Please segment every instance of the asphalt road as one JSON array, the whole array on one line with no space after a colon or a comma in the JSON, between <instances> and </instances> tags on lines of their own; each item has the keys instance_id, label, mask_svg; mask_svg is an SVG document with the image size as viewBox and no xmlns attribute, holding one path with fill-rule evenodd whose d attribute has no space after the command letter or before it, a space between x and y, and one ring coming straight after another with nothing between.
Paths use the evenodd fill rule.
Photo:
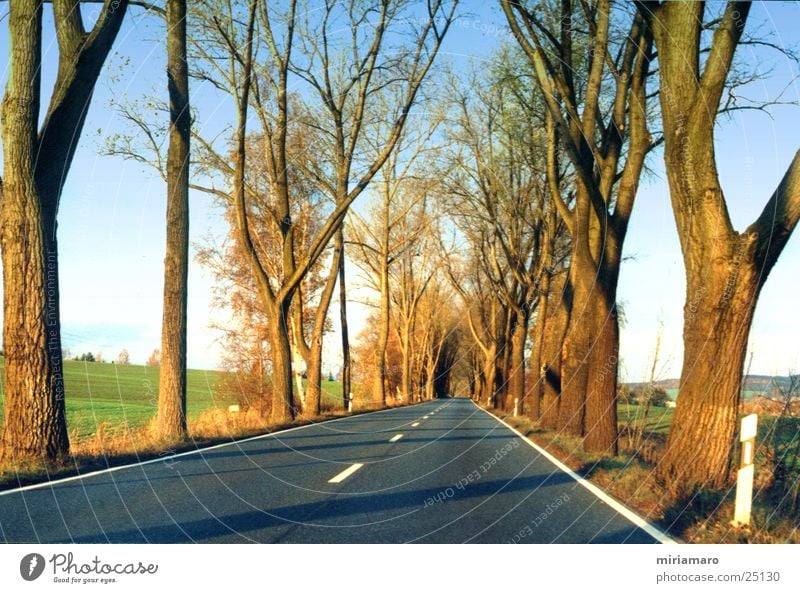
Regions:
<instances>
[{"instance_id":1,"label":"asphalt road","mask_svg":"<svg viewBox=\"0 0 800 593\"><path fill-rule=\"evenodd\" d=\"M30 489L0 493L0 541L22 543L155 543L223 542L389 543L416 542L435 543L655 543L654 532L631 522L611 500L606 503L540 454L515 433L467 399L450 399L345 418L118 470Z\"/></svg>"}]
</instances>

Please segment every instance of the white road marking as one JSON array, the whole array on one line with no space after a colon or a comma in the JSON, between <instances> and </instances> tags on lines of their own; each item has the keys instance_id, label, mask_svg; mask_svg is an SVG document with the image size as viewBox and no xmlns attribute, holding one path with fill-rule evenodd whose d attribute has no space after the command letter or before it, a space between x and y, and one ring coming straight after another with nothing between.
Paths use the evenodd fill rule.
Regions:
<instances>
[{"instance_id":1,"label":"white road marking","mask_svg":"<svg viewBox=\"0 0 800 593\"><path fill-rule=\"evenodd\" d=\"M419 422L416 422L414 423L410 426L415 427L419 426Z\"/></svg>"},{"instance_id":2,"label":"white road marking","mask_svg":"<svg viewBox=\"0 0 800 593\"><path fill-rule=\"evenodd\" d=\"M401 434L396 435L389 440L389 442L396 442L402 438L403 436L402 432Z\"/></svg>"},{"instance_id":3,"label":"white road marking","mask_svg":"<svg viewBox=\"0 0 800 593\"><path fill-rule=\"evenodd\" d=\"M677 544L678 542L663 531L610 496L600 488L577 474L555 457L499 417L475 404L480 409L516 434L525 442L583 487L645 532L662 544Z\"/></svg>"},{"instance_id":4,"label":"white road marking","mask_svg":"<svg viewBox=\"0 0 800 593\"><path fill-rule=\"evenodd\" d=\"M423 417L423 419L427 419L430 417L426 415L426 416Z\"/></svg>"},{"instance_id":5,"label":"white road marking","mask_svg":"<svg viewBox=\"0 0 800 593\"><path fill-rule=\"evenodd\" d=\"M339 483L343 481L348 477L360 469L365 464L361 463L355 463L328 481L328 483Z\"/></svg>"}]
</instances>

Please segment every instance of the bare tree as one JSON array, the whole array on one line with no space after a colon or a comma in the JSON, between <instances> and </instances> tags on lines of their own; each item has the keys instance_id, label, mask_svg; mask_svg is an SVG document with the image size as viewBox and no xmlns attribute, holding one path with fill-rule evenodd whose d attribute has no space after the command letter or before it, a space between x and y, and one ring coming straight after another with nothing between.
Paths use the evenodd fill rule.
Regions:
<instances>
[{"instance_id":1,"label":"bare tree","mask_svg":"<svg viewBox=\"0 0 800 593\"><path fill-rule=\"evenodd\" d=\"M395 150L383 166L375 187L377 194L368 218L364 219L355 212L351 212L350 241L354 246L354 261L369 278L368 284L379 296L379 329L374 351L372 398L375 403L386 403L386 350L390 334L392 297L390 283L390 274L397 259L410 252L418 252L425 234L430 231L430 216L425 216L426 201L437 184L429 168L419 162L437 150L430 142L442 118L429 110L425 119L409 122Z\"/></svg>"},{"instance_id":2,"label":"bare tree","mask_svg":"<svg viewBox=\"0 0 800 593\"><path fill-rule=\"evenodd\" d=\"M186 432L186 350L189 243L189 162L191 117L189 99L189 80L187 58L187 27L186 0L166 0L167 51L167 70L170 120L169 133L169 145L166 166L167 187L166 250L164 269L164 285L160 376L157 430L162 437L173 440L183 438Z\"/></svg>"},{"instance_id":3,"label":"bare tree","mask_svg":"<svg viewBox=\"0 0 800 593\"><path fill-rule=\"evenodd\" d=\"M533 3L511 0L500 0L512 32L529 59L553 120L555 141L562 142L576 176L575 204L571 209L564 200L553 192L556 205L573 239L568 286L572 311L564 351L559 412L560 429L583 436L586 450L614 454L617 449L616 389L619 342L616 295L623 245L645 158L654 143L647 126L647 83L652 51L652 35L645 19L636 11L629 17L621 6L612 11L610 0L590 0Z\"/></svg>"},{"instance_id":4,"label":"bare tree","mask_svg":"<svg viewBox=\"0 0 800 593\"><path fill-rule=\"evenodd\" d=\"M68 454L69 446L65 415L61 343L58 269L57 216L62 190L78 144L95 83L127 10L127 0L106 0L91 31L86 32L78 0L52 0L58 51L58 71L48 107L42 119L41 108L42 36L42 2L9 2L10 69L2 110L3 177L0 186L0 245L2 249L4 291L3 342L5 350L5 400L0 459L17 461L29 457L52 460Z\"/></svg>"},{"instance_id":5,"label":"bare tree","mask_svg":"<svg viewBox=\"0 0 800 593\"><path fill-rule=\"evenodd\" d=\"M146 361L146 365L150 367L156 367L160 366L161 362L161 352L158 348L153 350Z\"/></svg>"},{"instance_id":6,"label":"bare tree","mask_svg":"<svg viewBox=\"0 0 800 593\"><path fill-rule=\"evenodd\" d=\"M471 90L459 96L457 124L451 134L455 149L451 157L450 208L455 220L481 260L484 274L507 310L506 323L507 330L502 336L503 376L507 389L501 390L500 405L509 409L515 399L522 405L526 404L525 354L530 319L535 310L549 261L550 237L559 231L555 207L550 199L545 169L547 135L541 131L542 107L539 90L522 82L522 73L513 67L514 57L507 48L497 57L502 67L486 76L471 80L466 87ZM538 418L538 400L531 398L532 413Z\"/></svg>"},{"instance_id":7,"label":"bare tree","mask_svg":"<svg viewBox=\"0 0 800 593\"><path fill-rule=\"evenodd\" d=\"M123 348L118 355L116 362L121 365L130 365L130 356L128 350L125 348Z\"/></svg>"},{"instance_id":8,"label":"bare tree","mask_svg":"<svg viewBox=\"0 0 800 593\"><path fill-rule=\"evenodd\" d=\"M758 218L742 232L734 230L717 172L714 129L737 47L741 43L751 4L747 2L729 2L709 25L704 25L710 7L705 3L677 3L641 2L641 12L650 22L655 36L661 86L660 98L665 142L665 162L673 210L684 260L687 287L684 311L684 357L677 408L664 455L658 469L660 476L677 491L700 485L719 487L727 483L748 337L759 293L800 218L800 152L795 155L778 187L769 198ZM710 48L704 45L710 35Z\"/></svg>"},{"instance_id":9,"label":"bare tree","mask_svg":"<svg viewBox=\"0 0 800 593\"><path fill-rule=\"evenodd\" d=\"M229 74L237 96L237 147L232 168L234 177L233 202L236 208L239 239L248 258L262 299L269 314L273 389L272 420L279 422L291 418L294 413L289 332L291 301L311 266L315 264L339 229L351 204L371 181L395 147L423 79L430 68L451 21L455 4L430 3L427 22L416 32L406 51L393 48L390 58L384 56L383 38L400 17L403 3L328 5L324 11L309 11L298 17L297 2L292 2L284 12L258 3L251 8L257 13L259 26L274 68L267 69L253 61L253 31L246 34L244 54L239 51L240 44L229 33L233 18L225 26L219 18L208 24L227 45L233 66ZM320 135L334 150L323 152L314 164L320 182L334 199L334 209L326 217L303 259L296 257L291 209L291 189L288 182L286 141L289 128L290 102L288 83L290 72L296 74L320 94L329 116L330 127L321 129ZM268 166L272 169L275 220L280 230L283 257L281 277L271 275L258 256L248 219L248 196L245 181L245 139L247 116L252 105L267 143ZM353 165L361 151L359 142L370 102L381 89L392 87L399 97L398 116L384 142L384 151L355 171ZM336 41L331 31L345 22L353 25L352 53L343 64L330 57L343 52L319 51ZM206 56L209 63L216 64L214 56ZM296 56L293 52L296 43L301 44ZM344 246L336 245L340 258ZM324 154L332 155L330 162L323 159Z\"/></svg>"}]
</instances>

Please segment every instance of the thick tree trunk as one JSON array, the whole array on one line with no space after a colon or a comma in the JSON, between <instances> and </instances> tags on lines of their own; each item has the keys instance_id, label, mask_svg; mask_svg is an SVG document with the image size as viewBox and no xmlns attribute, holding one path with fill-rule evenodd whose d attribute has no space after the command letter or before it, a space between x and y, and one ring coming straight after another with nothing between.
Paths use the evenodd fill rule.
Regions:
<instances>
[{"instance_id":1,"label":"thick tree trunk","mask_svg":"<svg viewBox=\"0 0 800 593\"><path fill-rule=\"evenodd\" d=\"M684 361L681 374L678 402L664 454L658 466L658 475L669 484L674 493L687 492L698 486L720 488L728 485L730 477L731 451L734 444L742 378L750 329L760 288L760 269L750 263L751 256L744 237L739 247L732 245L719 250L732 254L741 249L740 260L734 262L734 257L703 257L703 264L697 268L687 267L687 293L684 311Z\"/></svg>"},{"instance_id":2,"label":"thick tree trunk","mask_svg":"<svg viewBox=\"0 0 800 593\"><path fill-rule=\"evenodd\" d=\"M179 440L186 435L186 395L187 297L189 246L189 197L190 115L188 69L186 59L186 0L169 0L166 5L167 23L168 88L170 100L170 137L167 161L167 211L166 254L164 264L164 282L159 399L157 422L159 436L169 440Z\"/></svg>"},{"instance_id":3,"label":"thick tree trunk","mask_svg":"<svg viewBox=\"0 0 800 593\"><path fill-rule=\"evenodd\" d=\"M595 299L595 315L594 342L591 352L589 378L586 396L586 411L584 447L588 452L612 455L616 455L618 430L617 421L617 378L619 343L619 331L616 307L613 301L609 303L598 293Z\"/></svg>"},{"instance_id":4,"label":"thick tree trunk","mask_svg":"<svg viewBox=\"0 0 800 593\"><path fill-rule=\"evenodd\" d=\"M4 417L0 460L15 463L25 459L56 460L65 457L69 451L65 409L65 399L61 348L58 261L55 226L44 225L29 167L19 167L8 148L5 153L5 170L2 200L2 249L4 292ZM28 241L18 241L21 236L27 237Z\"/></svg>"},{"instance_id":5,"label":"thick tree trunk","mask_svg":"<svg viewBox=\"0 0 800 593\"><path fill-rule=\"evenodd\" d=\"M587 247L575 247L573 251L570 278L573 290L571 305L572 312L567 337L564 343L564 354L562 370L562 388L559 413L559 428L569 433L585 437L584 446L591 452L616 454L617 431L616 386L618 359L618 329L615 304L615 291L618 268L613 262L605 261L603 252L594 247L601 261L599 270Z\"/></svg>"},{"instance_id":6,"label":"thick tree trunk","mask_svg":"<svg viewBox=\"0 0 800 593\"><path fill-rule=\"evenodd\" d=\"M41 6L31 2L16 2L10 5L9 26L11 39L10 72L2 107L2 130L4 173L0 189L0 242L3 265L3 328L5 401L0 460L15 463L25 459L56 460L68 454L69 446L66 424L60 329L59 289L56 214L58 195L42 195L34 175L39 146L37 135L41 41Z\"/></svg>"},{"instance_id":7,"label":"thick tree trunk","mask_svg":"<svg viewBox=\"0 0 800 593\"><path fill-rule=\"evenodd\" d=\"M293 395L292 357L288 323L288 307L278 305L271 313L269 321L270 337L270 348L272 367L271 379L272 389L272 394L270 420L273 424L281 424L291 422L294 418L296 408Z\"/></svg>"},{"instance_id":8,"label":"thick tree trunk","mask_svg":"<svg viewBox=\"0 0 800 593\"><path fill-rule=\"evenodd\" d=\"M347 311L347 296L345 270L345 259L343 230L341 227L336 231L334 249L338 252L339 262L339 285L340 317L342 348L342 367L341 372L343 401L344 409L346 410L352 393L351 378L350 353Z\"/></svg>"},{"instance_id":9,"label":"thick tree trunk","mask_svg":"<svg viewBox=\"0 0 800 593\"><path fill-rule=\"evenodd\" d=\"M702 3L663 3L651 14L659 60L666 168L672 205L685 265L687 290L684 311L684 357L676 411L658 474L674 493L689 492L699 486L724 487L728 482L747 341L759 292L800 218L800 154L796 154L790 168L756 220L742 233L734 229L718 177L713 132L719 106L750 9L750 3L729 2L721 16L709 50L705 53L700 43L705 7ZM700 75L699 68L701 51L708 55Z\"/></svg>"},{"instance_id":10,"label":"thick tree trunk","mask_svg":"<svg viewBox=\"0 0 800 593\"><path fill-rule=\"evenodd\" d=\"M590 276L589 286L585 286L585 282L577 270L579 265L574 253L567 288L571 295L573 312L562 347L561 376L561 390L559 406L558 430L574 435L580 436L584 434L585 402L589 368L586 362L591 353L592 343L593 311L587 311L588 300L594 275Z\"/></svg>"}]
</instances>

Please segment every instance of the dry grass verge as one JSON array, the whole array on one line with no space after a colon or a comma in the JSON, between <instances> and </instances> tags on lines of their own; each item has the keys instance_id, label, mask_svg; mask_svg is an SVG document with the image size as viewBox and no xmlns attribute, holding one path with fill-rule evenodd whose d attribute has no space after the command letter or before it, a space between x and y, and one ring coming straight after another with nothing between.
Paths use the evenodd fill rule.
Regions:
<instances>
[{"instance_id":1,"label":"dry grass verge","mask_svg":"<svg viewBox=\"0 0 800 593\"><path fill-rule=\"evenodd\" d=\"M738 528L731 525L736 488L720 491L701 490L679 499L670 498L666 489L654 477L654 466L665 440L662 434L646 434L645 446L635 450L626 447L624 430L620 440L620 455L613 457L600 457L586 453L582 447L581 439L541 428L527 418L506 416L504 420L579 474L588 479L612 496L673 535L689 543L800 543L800 522L769 487L756 485L753 504L753 516L750 528ZM766 466L759 469L757 462L756 473L768 474Z\"/></svg>"}]
</instances>

